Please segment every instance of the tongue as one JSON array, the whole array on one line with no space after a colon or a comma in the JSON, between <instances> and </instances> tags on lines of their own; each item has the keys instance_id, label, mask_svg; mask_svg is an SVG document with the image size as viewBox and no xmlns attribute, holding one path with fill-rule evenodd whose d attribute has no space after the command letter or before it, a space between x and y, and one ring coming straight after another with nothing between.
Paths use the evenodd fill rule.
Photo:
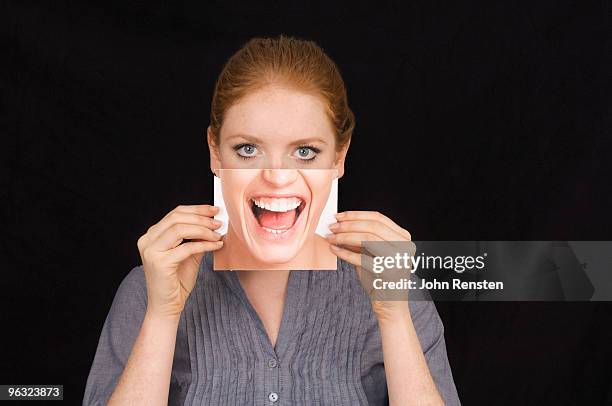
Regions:
<instances>
[{"instance_id":1,"label":"tongue","mask_svg":"<svg viewBox=\"0 0 612 406\"><path fill-rule=\"evenodd\" d=\"M262 227L273 229L279 229L279 230L291 228L295 220L296 214L296 209L285 212L273 212L268 210L262 209L258 217L259 223Z\"/></svg>"}]
</instances>

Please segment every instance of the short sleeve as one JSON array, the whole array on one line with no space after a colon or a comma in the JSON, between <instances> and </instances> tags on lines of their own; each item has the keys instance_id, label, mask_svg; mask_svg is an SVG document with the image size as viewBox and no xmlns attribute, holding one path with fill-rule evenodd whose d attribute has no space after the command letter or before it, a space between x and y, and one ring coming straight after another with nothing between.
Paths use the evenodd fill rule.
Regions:
<instances>
[{"instance_id":1,"label":"short sleeve","mask_svg":"<svg viewBox=\"0 0 612 406\"><path fill-rule=\"evenodd\" d=\"M134 343L138 335L144 318L146 307L146 282L142 265L134 268L124 277L116 293L104 323L86 385L83 401L83 406L96 405L106 405L122 373Z\"/></svg>"},{"instance_id":2,"label":"short sleeve","mask_svg":"<svg viewBox=\"0 0 612 406\"><path fill-rule=\"evenodd\" d=\"M455 385L447 355L444 333L444 327L433 301L429 300L420 300L416 301L409 301L409 306L413 323L431 374L437 387L439 392L443 399L446 406L451 406L460 405L459 399Z\"/></svg>"},{"instance_id":3,"label":"short sleeve","mask_svg":"<svg viewBox=\"0 0 612 406\"><path fill-rule=\"evenodd\" d=\"M431 296L427 290L415 290L410 292L407 303L410 311L412 321L431 375L446 406L458 406L460 402L452 374L451 368L448 360L444 335L444 327ZM386 383L380 332L377 322L371 322L369 326L366 336L362 358L362 383L367 394L369 403L379 405L388 404L388 394L385 390L384 397L380 388L382 383ZM417 287L419 277L415 274L410 275L417 281ZM370 318L376 318L371 313Z\"/></svg>"}]
</instances>

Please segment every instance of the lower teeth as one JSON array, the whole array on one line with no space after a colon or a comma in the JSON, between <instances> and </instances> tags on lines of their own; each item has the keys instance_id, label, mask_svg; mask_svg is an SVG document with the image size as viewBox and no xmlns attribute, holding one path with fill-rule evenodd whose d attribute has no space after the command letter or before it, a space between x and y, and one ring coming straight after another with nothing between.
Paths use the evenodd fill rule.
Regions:
<instances>
[{"instance_id":1,"label":"lower teeth","mask_svg":"<svg viewBox=\"0 0 612 406\"><path fill-rule=\"evenodd\" d=\"M281 234L286 232L289 230L278 230L265 227L262 227L265 231L276 234Z\"/></svg>"}]
</instances>

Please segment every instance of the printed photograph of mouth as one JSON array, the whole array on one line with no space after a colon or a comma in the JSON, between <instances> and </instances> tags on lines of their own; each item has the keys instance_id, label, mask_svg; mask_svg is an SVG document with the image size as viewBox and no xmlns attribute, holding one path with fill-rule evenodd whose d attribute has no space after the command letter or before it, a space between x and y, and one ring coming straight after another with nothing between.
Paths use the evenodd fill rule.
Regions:
<instances>
[{"instance_id":1,"label":"printed photograph of mouth","mask_svg":"<svg viewBox=\"0 0 612 406\"><path fill-rule=\"evenodd\" d=\"M222 208L217 218L225 224L219 231L223 236L224 246L214 254L214 270L301 269L336 269L338 259L330 252L328 243L323 236L329 232L328 226L334 222L337 209L337 171L316 169L298 170L226 169L218 171L219 177L215 179L215 204Z\"/></svg>"},{"instance_id":2,"label":"printed photograph of mouth","mask_svg":"<svg viewBox=\"0 0 612 406\"><path fill-rule=\"evenodd\" d=\"M293 236L297 225L306 206L306 199L296 196L291 197L273 196L267 196L255 196L249 199L251 212L257 224L256 231L262 238L277 241L287 240Z\"/></svg>"}]
</instances>

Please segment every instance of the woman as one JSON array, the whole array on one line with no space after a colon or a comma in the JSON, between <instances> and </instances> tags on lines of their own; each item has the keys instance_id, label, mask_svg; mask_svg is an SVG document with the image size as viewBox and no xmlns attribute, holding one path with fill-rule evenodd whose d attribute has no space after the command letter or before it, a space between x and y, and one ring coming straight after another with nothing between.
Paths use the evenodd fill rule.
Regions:
<instances>
[{"instance_id":1,"label":"woman","mask_svg":"<svg viewBox=\"0 0 612 406\"><path fill-rule=\"evenodd\" d=\"M137 241L143 264L131 271L121 283L105 323L85 391L84 404L125 404L290 405L416 405L459 404L445 350L443 327L433 304L427 301L370 301L357 278L361 263L361 241L409 241L411 234L380 213L355 211L340 213L328 239L331 252L339 258L336 271L212 271L212 253L223 248L219 222L213 219L219 208L206 205L176 207ZM253 39L229 59L218 80L211 107L211 122L207 132L212 170L247 168L270 170L269 184L283 183L284 169L334 169L341 177L355 119L348 105L344 83L335 65L315 43L281 36L274 39Z\"/></svg>"}]
</instances>

